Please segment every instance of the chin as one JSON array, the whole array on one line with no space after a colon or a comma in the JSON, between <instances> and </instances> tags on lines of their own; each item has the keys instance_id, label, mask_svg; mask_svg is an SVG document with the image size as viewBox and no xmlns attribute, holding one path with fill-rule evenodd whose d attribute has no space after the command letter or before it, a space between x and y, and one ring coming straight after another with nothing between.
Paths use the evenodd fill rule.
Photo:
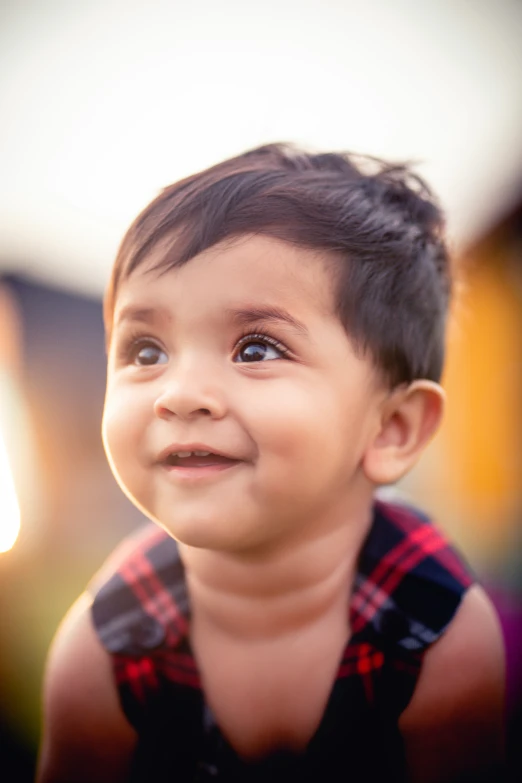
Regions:
<instances>
[{"instance_id":1,"label":"chin","mask_svg":"<svg viewBox=\"0 0 522 783\"><path fill-rule=\"evenodd\" d=\"M219 530L219 521L206 519L202 520L194 518L183 520L178 519L171 521L165 519L158 516L151 516L152 519L177 541L186 546L197 548L210 549L227 549L227 538L230 543L231 535L226 536L225 531Z\"/></svg>"},{"instance_id":2,"label":"chin","mask_svg":"<svg viewBox=\"0 0 522 783\"><path fill-rule=\"evenodd\" d=\"M171 524L167 522L154 518L157 523L178 542L185 546L217 552L227 553L242 552L259 548L264 542L259 542L259 536L248 535L244 528L239 533L237 528L229 526L225 529L222 524L222 519L206 520L191 519L181 523L177 520Z\"/></svg>"}]
</instances>

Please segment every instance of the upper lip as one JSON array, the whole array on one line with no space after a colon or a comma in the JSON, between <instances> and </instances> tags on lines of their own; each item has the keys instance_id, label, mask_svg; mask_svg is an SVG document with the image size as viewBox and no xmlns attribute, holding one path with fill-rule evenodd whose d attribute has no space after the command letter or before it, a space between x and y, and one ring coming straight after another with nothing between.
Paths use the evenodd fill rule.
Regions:
<instances>
[{"instance_id":1,"label":"upper lip","mask_svg":"<svg viewBox=\"0 0 522 783\"><path fill-rule=\"evenodd\" d=\"M188 452L203 451L230 459L231 460L239 460L239 458L228 453L220 449L216 449L215 447L200 443L191 443L185 444L175 443L170 445L161 451L158 457L158 462L163 463L172 453L183 452Z\"/></svg>"}]
</instances>

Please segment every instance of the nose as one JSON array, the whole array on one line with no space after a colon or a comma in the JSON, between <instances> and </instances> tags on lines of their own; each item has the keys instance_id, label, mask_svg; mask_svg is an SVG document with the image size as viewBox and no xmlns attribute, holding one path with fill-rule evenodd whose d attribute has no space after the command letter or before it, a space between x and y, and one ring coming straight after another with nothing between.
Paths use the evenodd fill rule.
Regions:
<instances>
[{"instance_id":1,"label":"nose","mask_svg":"<svg viewBox=\"0 0 522 783\"><path fill-rule=\"evenodd\" d=\"M223 385L219 380L217 372L208 367L189 367L185 364L184 368L180 366L174 367L162 378L162 385L154 401L154 413L159 418L168 419L175 417L186 420L201 416L206 416L217 419L222 418L225 414L227 409Z\"/></svg>"}]
</instances>

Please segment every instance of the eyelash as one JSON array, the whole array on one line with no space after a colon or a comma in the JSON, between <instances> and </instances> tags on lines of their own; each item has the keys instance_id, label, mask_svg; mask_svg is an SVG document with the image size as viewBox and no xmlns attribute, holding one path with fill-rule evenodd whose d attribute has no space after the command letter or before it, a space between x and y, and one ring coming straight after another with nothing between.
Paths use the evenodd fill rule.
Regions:
<instances>
[{"instance_id":1,"label":"eyelash","mask_svg":"<svg viewBox=\"0 0 522 783\"><path fill-rule=\"evenodd\" d=\"M150 345L162 350L161 344L156 340L140 332L136 331L128 334L118 347L117 354L117 361L121 364L128 364L134 362L139 351L144 347ZM245 345L258 341L269 344L281 353L284 358L288 357L290 353L289 349L282 343L278 340L261 330L255 332L245 331L237 340L234 347L234 355Z\"/></svg>"},{"instance_id":2,"label":"eyelash","mask_svg":"<svg viewBox=\"0 0 522 783\"><path fill-rule=\"evenodd\" d=\"M117 356L118 363L125 364L133 363L137 355L142 348L150 345L162 350L161 344L156 340L143 333L136 331L128 334L118 347Z\"/></svg>"},{"instance_id":3,"label":"eyelash","mask_svg":"<svg viewBox=\"0 0 522 783\"><path fill-rule=\"evenodd\" d=\"M237 340L234 350L234 354L245 345L256 342L257 341L269 344L281 353L283 357L287 358L290 353L289 349L282 343L265 332L261 331L252 332L247 331Z\"/></svg>"}]
</instances>

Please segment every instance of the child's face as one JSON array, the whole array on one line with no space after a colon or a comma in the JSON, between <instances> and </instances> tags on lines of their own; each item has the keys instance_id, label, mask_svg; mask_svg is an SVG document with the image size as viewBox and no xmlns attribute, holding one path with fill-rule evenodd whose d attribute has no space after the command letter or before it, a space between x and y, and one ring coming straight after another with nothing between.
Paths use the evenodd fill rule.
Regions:
<instances>
[{"instance_id":1,"label":"child's face","mask_svg":"<svg viewBox=\"0 0 522 783\"><path fill-rule=\"evenodd\" d=\"M386 394L370 359L357 357L343 328L333 311L333 285L326 263L315 253L258 235L214 246L183 266L160 275L150 267L161 259L160 248L120 286L117 295L108 369L108 381L103 424L103 438L111 466L124 490L145 513L185 544L213 549L232 550L261 547L304 535L349 511L362 486L371 491L360 464L365 450L378 431L380 405ZM173 452L210 451L210 456L175 457Z\"/></svg>"}]
</instances>

